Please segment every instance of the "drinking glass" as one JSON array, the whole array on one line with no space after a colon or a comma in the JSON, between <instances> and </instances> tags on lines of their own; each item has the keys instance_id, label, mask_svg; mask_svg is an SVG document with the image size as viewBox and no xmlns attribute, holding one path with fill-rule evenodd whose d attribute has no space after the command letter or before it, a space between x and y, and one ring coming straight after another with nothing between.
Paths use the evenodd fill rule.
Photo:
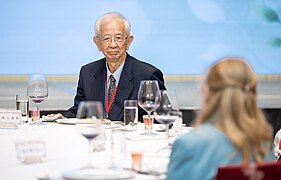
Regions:
<instances>
[{"instance_id":1,"label":"drinking glass","mask_svg":"<svg viewBox=\"0 0 281 180\"><path fill-rule=\"evenodd\" d=\"M22 119L20 120L20 124L22 124L28 122L29 112L29 99L27 95L28 94L17 94L16 97L16 109L21 111Z\"/></svg>"},{"instance_id":2,"label":"drinking glass","mask_svg":"<svg viewBox=\"0 0 281 180\"><path fill-rule=\"evenodd\" d=\"M77 124L77 129L80 134L88 140L89 146L88 161L87 165L83 168L81 169L89 169L93 168L92 164L91 163L91 154L93 150L91 145L94 138L95 139L100 133L101 129L101 125L99 124Z\"/></svg>"},{"instance_id":3,"label":"drinking glass","mask_svg":"<svg viewBox=\"0 0 281 180\"><path fill-rule=\"evenodd\" d=\"M126 144L126 131L123 129L113 129L111 132L111 160L112 168L118 170L123 170L124 168L124 162L126 158L127 153L126 150L127 145Z\"/></svg>"},{"instance_id":4,"label":"drinking glass","mask_svg":"<svg viewBox=\"0 0 281 180\"><path fill-rule=\"evenodd\" d=\"M160 104L158 108L154 113L154 116L155 120L162 124L165 124L165 128L166 136L168 142L166 147L164 148L168 148L169 146L169 125L173 123L177 119L179 115L179 111L173 109L172 103L171 99L175 100L175 92L173 91L164 90L162 91L161 92L161 100Z\"/></svg>"},{"instance_id":5,"label":"drinking glass","mask_svg":"<svg viewBox=\"0 0 281 180\"><path fill-rule=\"evenodd\" d=\"M78 118L76 119L85 119L98 120L102 120L103 118L103 107L101 102L99 101L81 101L79 104L76 117Z\"/></svg>"},{"instance_id":6,"label":"drinking glass","mask_svg":"<svg viewBox=\"0 0 281 180\"><path fill-rule=\"evenodd\" d=\"M147 112L148 116L148 121L150 121L150 118L152 111L156 110L160 104L161 96L161 91L160 93L158 82L155 80L144 80L142 81L141 81L138 93L138 102L139 106L145 110ZM152 132L151 129L151 127L149 125L148 131L141 135L147 135L151 136L156 135L158 134Z\"/></svg>"},{"instance_id":7,"label":"drinking glass","mask_svg":"<svg viewBox=\"0 0 281 180\"><path fill-rule=\"evenodd\" d=\"M181 135L182 131L183 119L183 115L181 111L178 111L177 116L177 118L173 124L173 129L175 130L175 134L177 137Z\"/></svg>"},{"instance_id":8,"label":"drinking glass","mask_svg":"<svg viewBox=\"0 0 281 180\"><path fill-rule=\"evenodd\" d=\"M103 119L103 107L100 101L81 101L79 104L77 114L77 118L80 119L93 119L91 120ZM77 128L81 135L82 135L88 140L89 146L88 162L87 166L83 169L93 168L93 167L91 163L91 154L93 151L92 141L100 135L102 131L102 127L101 122L100 124L97 120L95 124L76 124Z\"/></svg>"},{"instance_id":9,"label":"drinking glass","mask_svg":"<svg viewBox=\"0 0 281 180\"><path fill-rule=\"evenodd\" d=\"M30 99L35 103L36 103L37 114L39 114L38 121L31 124L37 125L40 125L45 124L40 121L40 103L45 100L48 96L48 88L46 79L44 74L34 74L30 76L29 82L27 90L27 93Z\"/></svg>"},{"instance_id":10,"label":"drinking glass","mask_svg":"<svg viewBox=\"0 0 281 180\"><path fill-rule=\"evenodd\" d=\"M138 118L138 105L137 100L125 100L124 103L124 121L125 129L129 131L136 130L137 130Z\"/></svg>"}]
</instances>

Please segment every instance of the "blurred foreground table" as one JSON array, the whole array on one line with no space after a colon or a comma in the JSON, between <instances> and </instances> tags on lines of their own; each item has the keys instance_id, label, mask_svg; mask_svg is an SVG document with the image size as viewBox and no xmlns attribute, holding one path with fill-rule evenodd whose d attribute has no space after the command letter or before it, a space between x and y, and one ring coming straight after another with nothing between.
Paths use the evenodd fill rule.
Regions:
<instances>
[{"instance_id":1,"label":"blurred foreground table","mask_svg":"<svg viewBox=\"0 0 281 180\"><path fill-rule=\"evenodd\" d=\"M46 123L46 125L31 125L27 124L21 125L16 129L0 129L0 171L1 169L0 179L18 180L26 179L30 180L39 179L63 179L62 174L64 172L79 169L87 164L88 152L88 142L77 130L75 125L69 125L53 123ZM126 157L124 160L124 166L127 170L131 168L131 152L137 149L143 153L142 168L151 171L166 172L167 167L169 160L170 150L166 151L160 151L158 150L166 146L167 142L164 132L158 132L159 135L154 137L141 136L139 135L143 130L143 124L138 124L138 131L130 132L126 132ZM44 141L46 148L46 156L41 163L25 164L20 161L17 156L15 145L20 142L37 141ZM106 142L104 151L98 152L93 152L91 159L94 166L98 168L105 169L111 166L111 132L113 128L112 126L105 126ZM132 179L158 179L165 178L165 175L161 176L145 175L133 172L134 178ZM185 127L182 132L188 132L191 128ZM154 130L159 129L159 125L154 125ZM117 127L121 129L125 127Z\"/></svg>"}]
</instances>

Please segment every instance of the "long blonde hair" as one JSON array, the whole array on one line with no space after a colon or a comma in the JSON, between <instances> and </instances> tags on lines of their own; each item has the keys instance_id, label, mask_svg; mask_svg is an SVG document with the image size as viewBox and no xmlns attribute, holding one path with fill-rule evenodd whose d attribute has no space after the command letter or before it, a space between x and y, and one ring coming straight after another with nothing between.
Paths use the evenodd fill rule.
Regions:
<instances>
[{"instance_id":1,"label":"long blonde hair","mask_svg":"<svg viewBox=\"0 0 281 180\"><path fill-rule=\"evenodd\" d=\"M256 96L256 91L257 79L254 73L248 64L242 60L236 59L223 59L209 69L205 84L209 90L209 94L206 105L202 110L196 120L196 124L202 124L212 119L216 127L222 131L230 140L242 155L243 159L243 163L248 163L253 160L259 163L264 161L264 158L269 149L272 139L272 128L265 118L261 110L257 107Z\"/></svg>"}]
</instances>

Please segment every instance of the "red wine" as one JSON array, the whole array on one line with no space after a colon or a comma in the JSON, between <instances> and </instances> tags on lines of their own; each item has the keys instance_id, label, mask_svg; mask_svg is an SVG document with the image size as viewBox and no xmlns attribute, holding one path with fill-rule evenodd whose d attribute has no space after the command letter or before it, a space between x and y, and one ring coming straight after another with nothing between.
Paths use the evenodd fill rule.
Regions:
<instances>
[{"instance_id":1,"label":"red wine","mask_svg":"<svg viewBox=\"0 0 281 180\"><path fill-rule=\"evenodd\" d=\"M163 115L156 115L154 116L157 121L162 124L170 124L176 120L177 118L177 116L173 116Z\"/></svg>"},{"instance_id":2,"label":"red wine","mask_svg":"<svg viewBox=\"0 0 281 180\"><path fill-rule=\"evenodd\" d=\"M40 103L46 99L48 97L46 96L29 96L31 100L35 103Z\"/></svg>"},{"instance_id":3,"label":"red wine","mask_svg":"<svg viewBox=\"0 0 281 180\"><path fill-rule=\"evenodd\" d=\"M82 133L83 136L89 140L91 140L97 137L98 135L98 133L86 134L84 134Z\"/></svg>"}]
</instances>

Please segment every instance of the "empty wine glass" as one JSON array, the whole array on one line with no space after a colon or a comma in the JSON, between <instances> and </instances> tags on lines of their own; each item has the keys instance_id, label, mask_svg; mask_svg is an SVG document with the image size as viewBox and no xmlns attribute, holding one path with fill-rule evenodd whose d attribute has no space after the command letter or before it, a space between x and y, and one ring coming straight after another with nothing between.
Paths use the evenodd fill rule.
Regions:
<instances>
[{"instance_id":1,"label":"empty wine glass","mask_svg":"<svg viewBox=\"0 0 281 180\"><path fill-rule=\"evenodd\" d=\"M154 116L155 120L162 124L166 125L165 126L166 137L168 142L166 147L162 149L170 148L169 147L169 125L170 125L178 118L179 114L180 111L175 110L173 107L172 102L175 101L176 98L175 93L174 91L163 90L162 92L161 90L161 101L159 106L157 110L155 111L154 112Z\"/></svg>"},{"instance_id":2,"label":"empty wine glass","mask_svg":"<svg viewBox=\"0 0 281 180\"><path fill-rule=\"evenodd\" d=\"M101 102L97 101L81 101L78 107L77 116L78 119L84 119L99 120L103 119L103 107ZM92 141L100 135L102 131L102 127L101 123L98 122L100 121L95 121L95 124L76 124L77 128L81 135L82 135L88 140L89 146L88 164L87 165L84 169L93 168L92 164L91 163L91 154L94 150L93 151Z\"/></svg>"},{"instance_id":3,"label":"empty wine glass","mask_svg":"<svg viewBox=\"0 0 281 180\"><path fill-rule=\"evenodd\" d=\"M148 116L148 124L150 124L150 118L152 111L156 110L160 104L161 96L161 91L160 93L158 82L155 80L144 80L142 81L141 81L138 93L138 103L140 107L141 107L147 112ZM148 131L141 135L149 135L149 136L158 134L151 132L151 126L149 126Z\"/></svg>"},{"instance_id":4,"label":"empty wine glass","mask_svg":"<svg viewBox=\"0 0 281 180\"><path fill-rule=\"evenodd\" d=\"M40 125L45 124L40 121L40 103L45 100L48 96L48 88L46 79L44 74L34 74L30 76L29 82L27 90L27 93L30 99L35 103L36 103L36 107L38 118L33 124L36 125Z\"/></svg>"}]
</instances>

